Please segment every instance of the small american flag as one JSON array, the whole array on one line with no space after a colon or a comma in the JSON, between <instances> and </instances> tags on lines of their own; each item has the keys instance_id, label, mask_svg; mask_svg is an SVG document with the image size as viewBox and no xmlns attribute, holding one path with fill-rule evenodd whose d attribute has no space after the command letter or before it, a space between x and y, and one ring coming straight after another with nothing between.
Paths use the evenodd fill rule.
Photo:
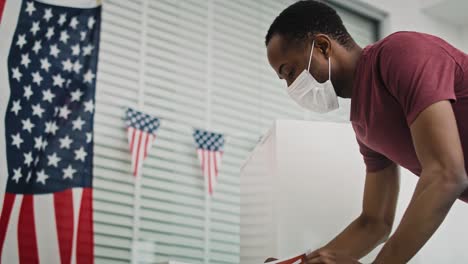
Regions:
<instances>
[{"instance_id":1,"label":"small american flag","mask_svg":"<svg viewBox=\"0 0 468 264\"><path fill-rule=\"evenodd\" d=\"M142 166L143 162L147 155L156 137L156 132L160 125L159 119L138 111L131 108L127 108L125 119L126 120L127 130L128 139L130 147L133 175L138 176Z\"/></svg>"},{"instance_id":2,"label":"small american flag","mask_svg":"<svg viewBox=\"0 0 468 264\"><path fill-rule=\"evenodd\" d=\"M211 132L198 129L195 129L193 136L195 140L197 147L197 152L200 163L209 195L212 195L217 182L218 175L222 157L223 153L224 141L224 136L221 134Z\"/></svg>"},{"instance_id":3,"label":"small american flag","mask_svg":"<svg viewBox=\"0 0 468 264\"><path fill-rule=\"evenodd\" d=\"M5 140L0 140L0 211L0 263L94 263L94 255L92 189L93 129L95 87L98 53L101 8L96 4L89 6L78 8L77 1L54 1L50 0L32 1L8 0L5 5L0 30L0 73L0 137Z\"/></svg>"}]
</instances>

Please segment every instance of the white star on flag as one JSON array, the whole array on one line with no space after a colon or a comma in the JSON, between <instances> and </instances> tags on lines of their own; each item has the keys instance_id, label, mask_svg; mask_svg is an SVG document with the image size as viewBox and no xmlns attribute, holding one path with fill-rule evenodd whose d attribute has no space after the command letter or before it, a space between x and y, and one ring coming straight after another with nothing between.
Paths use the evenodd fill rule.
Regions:
<instances>
[{"instance_id":1,"label":"white star on flag","mask_svg":"<svg viewBox=\"0 0 468 264\"><path fill-rule=\"evenodd\" d=\"M76 60L73 66L73 71L77 74L79 74L82 67L81 63L77 60L77 62Z\"/></svg>"},{"instance_id":2,"label":"white star on flag","mask_svg":"<svg viewBox=\"0 0 468 264\"><path fill-rule=\"evenodd\" d=\"M32 89L30 85L26 86L23 88L25 89L23 97L24 96L28 101L30 98L33 94Z\"/></svg>"},{"instance_id":3,"label":"white star on flag","mask_svg":"<svg viewBox=\"0 0 468 264\"><path fill-rule=\"evenodd\" d=\"M57 58L59 53L60 53L60 51L57 46L56 44L52 45L50 47L50 55L55 57L56 58Z\"/></svg>"},{"instance_id":4,"label":"white star on flag","mask_svg":"<svg viewBox=\"0 0 468 264\"><path fill-rule=\"evenodd\" d=\"M31 64L31 61L29 57L29 55L27 52L26 54L22 54L21 65L22 65L26 68L28 68L29 64L30 62Z\"/></svg>"},{"instance_id":5,"label":"white star on flag","mask_svg":"<svg viewBox=\"0 0 468 264\"><path fill-rule=\"evenodd\" d=\"M45 13L43 17L48 23L49 21L53 16L52 11L52 9L51 8L47 8L49 9L45 9Z\"/></svg>"},{"instance_id":6,"label":"white star on flag","mask_svg":"<svg viewBox=\"0 0 468 264\"><path fill-rule=\"evenodd\" d=\"M94 74L90 71L88 71L84 76L84 80L85 84L87 82L92 83L93 80L95 76L95 74Z\"/></svg>"},{"instance_id":7,"label":"white star on flag","mask_svg":"<svg viewBox=\"0 0 468 264\"><path fill-rule=\"evenodd\" d=\"M42 90L43 95L43 99L41 100L45 101L49 101L47 102L52 103L52 101L55 96L51 91L52 90L48 89L43 91Z\"/></svg>"},{"instance_id":8,"label":"white star on flag","mask_svg":"<svg viewBox=\"0 0 468 264\"><path fill-rule=\"evenodd\" d=\"M60 108L59 112L59 116L63 118L64 119L68 119L68 116L71 112L65 104L64 106Z\"/></svg>"},{"instance_id":9,"label":"white star on flag","mask_svg":"<svg viewBox=\"0 0 468 264\"><path fill-rule=\"evenodd\" d=\"M75 160L79 160L83 162L85 161L85 157L87 156L87 153L85 152L83 147L82 147L78 150L73 151L75 152Z\"/></svg>"},{"instance_id":10,"label":"white star on flag","mask_svg":"<svg viewBox=\"0 0 468 264\"><path fill-rule=\"evenodd\" d=\"M35 41L33 49L32 49L35 53L37 55L42 47L41 42L42 41Z\"/></svg>"},{"instance_id":11,"label":"white star on flag","mask_svg":"<svg viewBox=\"0 0 468 264\"><path fill-rule=\"evenodd\" d=\"M23 120L21 121L23 126L23 130L25 130L29 132L30 133L32 133L32 129L35 125L31 123L30 119L29 118L25 120Z\"/></svg>"},{"instance_id":12,"label":"white star on flag","mask_svg":"<svg viewBox=\"0 0 468 264\"><path fill-rule=\"evenodd\" d=\"M39 27L40 22L38 21L34 22L33 21L32 28L30 30L30 32L34 35L36 35L37 31L41 30L40 29L40 25Z\"/></svg>"},{"instance_id":13,"label":"white star on flag","mask_svg":"<svg viewBox=\"0 0 468 264\"><path fill-rule=\"evenodd\" d=\"M73 64L69 58L67 60L63 61L62 62L63 70L69 72L71 72L73 69Z\"/></svg>"},{"instance_id":14,"label":"white star on flag","mask_svg":"<svg viewBox=\"0 0 468 264\"><path fill-rule=\"evenodd\" d=\"M22 73L20 72L18 67L12 69L13 74L13 78L17 80L19 82L20 82L22 75Z\"/></svg>"},{"instance_id":15,"label":"white star on flag","mask_svg":"<svg viewBox=\"0 0 468 264\"><path fill-rule=\"evenodd\" d=\"M18 183L22 176L21 171L21 167L18 168L13 170L14 172L14 176L13 174L12 180L16 182L17 183Z\"/></svg>"},{"instance_id":16,"label":"white star on flag","mask_svg":"<svg viewBox=\"0 0 468 264\"><path fill-rule=\"evenodd\" d=\"M45 133L49 133L50 134L55 135L57 130L58 130L58 128L55 122L51 121L45 123Z\"/></svg>"},{"instance_id":17,"label":"white star on flag","mask_svg":"<svg viewBox=\"0 0 468 264\"><path fill-rule=\"evenodd\" d=\"M74 121L72 122L73 126L73 130L82 130L82 127L85 123L86 122L82 120L81 117L79 117Z\"/></svg>"},{"instance_id":18,"label":"white star on flag","mask_svg":"<svg viewBox=\"0 0 468 264\"><path fill-rule=\"evenodd\" d=\"M60 143L60 148L70 149L70 146L73 141L73 140L70 139L68 135L66 137L59 139Z\"/></svg>"},{"instance_id":19,"label":"white star on flag","mask_svg":"<svg viewBox=\"0 0 468 264\"><path fill-rule=\"evenodd\" d=\"M92 139L92 134L90 133L86 133L86 143L91 143Z\"/></svg>"},{"instance_id":20,"label":"white star on flag","mask_svg":"<svg viewBox=\"0 0 468 264\"><path fill-rule=\"evenodd\" d=\"M48 27L46 35L47 39L50 40L52 36L53 36L55 32L54 31L54 27Z\"/></svg>"},{"instance_id":21,"label":"white star on flag","mask_svg":"<svg viewBox=\"0 0 468 264\"><path fill-rule=\"evenodd\" d=\"M44 113L44 109L41 107L39 103L37 104L32 106L33 114L32 112L33 117L35 115L39 117L40 118L42 118L42 114Z\"/></svg>"},{"instance_id":22,"label":"white star on flag","mask_svg":"<svg viewBox=\"0 0 468 264\"><path fill-rule=\"evenodd\" d=\"M48 155L48 166L58 167L58 162L60 162L61 158L59 158L55 152L51 155Z\"/></svg>"},{"instance_id":23,"label":"white star on flag","mask_svg":"<svg viewBox=\"0 0 468 264\"><path fill-rule=\"evenodd\" d=\"M93 100L90 100L84 103L85 108L85 112L88 112L93 113L94 109L94 105Z\"/></svg>"},{"instance_id":24,"label":"white star on flag","mask_svg":"<svg viewBox=\"0 0 468 264\"><path fill-rule=\"evenodd\" d=\"M33 161L32 152L27 152L29 153L25 153L24 156L24 164L28 166L29 167Z\"/></svg>"},{"instance_id":25,"label":"white star on flag","mask_svg":"<svg viewBox=\"0 0 468 264\"><path fill-rule=\"evenodd\" d=\"M19 34L18 39L16 45L18 45L20 48L21 50L26 43L27 43L26 39L26 35L24 34L20 35Z\"/></svg>"},{"instance_id":26,"label":"white star on flag","mask_svg":"<svg viewBox=\"0 0 468 264\"><path fill-rule=\"evenodd\" d=\"M77 56L79 56L80 52L80 48L79 44L75 44L77 45L72 46L72 55Z\"/></svg>"},{"instance_id":27,"label":"white star on flag","mask_svg":"<svg viewBox=\"0 0 468 264\"><path fill-rule=\"evenodd\" d=\"M34 145L34 149L41 150L43 144L43 140L41 135L40 137L35 137L34 139L35 143Z\"/></svg>"},{"instance_id":28,"label":"white star on flag","mask_svg":"<svg viewBox=\"0 0 468 264\"><path fill-rule=\"evenodd\" d=\"M17 115L18 115L18 113L22 108L20 104L20 100L16 100L18 101L13 101L13 105L11 111L12 112L16 113L14 114Z\"/></svg>"},{"instance_id":29,"label":"white star on flag","mask_svg":"<svg viewBox=\"0 0 468 264\"><path fill-rule=\"evenodd\" d=\"M35 71L37 72L32 73L33 81L33 83L35 83L39 86L40 86L43 79L39 72L40 71Z\"/></svg>"},{"instance_id":30,"label":"white star on flag","mask_svg":"<svg viewBox=\"0 0 468 264\"><path fill-rule=\"evenodd\" d=\"M66 14L61 14L58 22L60 26L64 26L62 25L65 23L66 19Z\"/></svg>"},{"instance_id":31,"label":"white star on flag","mask_svg":"<svg viewBox=\"0 0 468 264\"><path fill-rule=\"evenodd\" d=\"M83 55L85 56L90 55L92 51L95 48L90 44L86 46L83 49Z\"/></svg>"},{"instance_id":32,"label":"white star on flag","mask_svg":"<svg viewBox=\"0 0 468 264\"><path fill-rule=\"evenodd\" d=\"M92 29L96 21L95 20L93 17L90 17L88 21L88 28L91 29Z\"/></svg>"},{"instance_id":33,"label":"white star on flag","mask_svg":"<svg viewBox=\"0 0 468 264\"><path fill-rule=\"evenodd\" d=\"M75 91L71 93L71 100L72 102L76 101L79 102L81 97L84 94L78 89L76 90Z\"/></svg>"},{"instance_id":34,"label":"white star on flag","mask_svg":"<svg viewBox=\"0 0 468 264\"><path fill-rule=\"evenodd\" d=\"M60 41L64 43L65 44L67 44L69 37L70 39L69 35L66 30L62 30L64 31L61 31L60 36Z\"/></svg>"},{"instance_id":35,"label":"white star on flag","mask_svg":"<svg viewBox=\"0 0 468 264\"><path fill-rule=\"evenodd\" d=\"M36 180L38 183L42 183L44 185L46 184L46 180L50 177L47 175L46 175L44 170L42 170L37 173L37 180Z\"/></svg>"},{"instance_id":36,"label":"white star on flag","mask_svg":"<svg viewBox=\"0 0 468 264\"><path fill-rule=\"evenodd\" d=\"M12 145L16 146L19 150L20 149L20 145L24 142L20 135L20 133L18 133L15 135L10 136L12 137Z\"/></svg>"},{"instance_id":37,"label":"white star on flag","mask_svg":"<svg viewBox=\"0 0 468 264\"><path fill-rule=\"evenodd\" d=\"M41 65L41 69L46 70L44 71L48 72L51 65L48 60L47 58L44 58L40 60Z\"/></svg>"},{"instance_id":38,"label":"white star on flag","mask_svg":"<svg viewBox=\"0 0 468 264\"><path fill-rule=\"evenodd\" d=\"M75 168L74 170L70 164L67 168L62 170L63 172L63 179L73 179L73 174L76 172Z\"/></svg>"},{"instance_id":39,"label":"white star on flag","mask_svg":"<svg viewBox=\"0 0 468 264\"><path fill-rule=\"evenodd\" d=\"M53 86L57 86L61 88L63 87L63 84L65 81L60 74L59 74L52 76L53 80Z\"/></svg>"},{"instance_id":40,"label":"white star on flag","mask_svg":"<svg viewBox=\"0 0 468 264\"><path fill-rule=\"evenodd\" d=\"M25 11L29 14L30 17L36 9L34 5L34 2L27 2L27 7Z\"/></svg>"},{"instance_id":41,"label":"white star on flag","mask_svg":"<svg viewBox=\"0 0 468 264\"><path fill-rule=\"evenodd\" d=\"M80 40L83 41L84 41L86 37L86 33L87 32L84 31L80 32Z\"/></svg>"},{"instance_id":42,"label":"white star on flag","mask_svg":"<svg viewBox=\"0 0 468 264\"><path fill-rule=\"evenodd\" d=\"M76 17L73 17L71 20L69 26L70 24L70 27L74 29L75 31L77 27L77 26L79 23L79 22Z\"/></svg>"}]
</instances>

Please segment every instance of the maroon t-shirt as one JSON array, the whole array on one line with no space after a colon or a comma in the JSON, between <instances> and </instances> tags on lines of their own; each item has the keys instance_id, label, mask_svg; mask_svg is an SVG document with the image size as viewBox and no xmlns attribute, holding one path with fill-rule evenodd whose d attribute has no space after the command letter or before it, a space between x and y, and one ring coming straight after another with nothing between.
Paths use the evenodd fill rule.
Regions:
<instances>
[{"instance_id":1,"label":"maroon t-shirt","mask_svg":"<svg viewBox=\"0 0 468 264\"><path fill-rule=\"evenodd\" d=\"M457 49L438 37L414 32L397 32L374 44L366 47L363 51L356 70L356 77L351 102L351 120L368 172L378 171L386 167L393 162L402 166L417 175L421 174L421 167L414 149L409 127L422 111L429 106L439 101L448 100L452 102L463 150L465 154L465 168L468 164L468 55ZM468 190L459 198L468 203Z\"/></svg>"}]
</instances>

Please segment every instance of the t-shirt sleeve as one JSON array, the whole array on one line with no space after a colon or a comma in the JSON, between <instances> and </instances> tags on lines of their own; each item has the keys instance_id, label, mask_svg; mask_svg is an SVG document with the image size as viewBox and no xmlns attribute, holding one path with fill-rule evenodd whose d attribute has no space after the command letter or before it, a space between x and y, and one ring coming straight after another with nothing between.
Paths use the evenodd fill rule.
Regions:
<instances>
[{"instance_id":1,"label":"t-shirt sleeve","mask_svg":"<svg viewBox=\"0 0 468 264\"><path fill-rule=\"evenodd\" d=\"M393 162L383 155L375 151L368 147L358 139L357 140L359 147L360 153L362 154L364 162L366 166L366 172L375 172L384 169L390 165L394 163Z\"/></svg>"},{"instance_id":2,"label":"t-shirt sleeve","mask_svg":"<svg viewBox=\"0 0 468 264\"><path fill-rule=\"evenodd\" d=\"M399 103L404 111L408 125L410 125L424 109L439 101L448 100L454 103L456 99L455 92L455 75L458 66L456 62L447 51L432 39L418 35L409 33L405 33L392 36L384 43L378 56L380 72L384 85Z\"/></svg>"}]
</instances>

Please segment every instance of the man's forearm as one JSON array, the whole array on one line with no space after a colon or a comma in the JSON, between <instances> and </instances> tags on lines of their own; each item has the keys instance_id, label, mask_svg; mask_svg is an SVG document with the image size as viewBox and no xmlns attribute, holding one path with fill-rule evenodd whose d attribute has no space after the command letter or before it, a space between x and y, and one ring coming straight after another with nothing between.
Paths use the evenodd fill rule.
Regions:
<instances>
[{"instance_id":1,"label":"man's forearm","mask_svg":"<svg viewBox=\"0 0 468 264\"><path fill-rule=\"evenodd\" d=\"M423 172L413 197L402 219L398 228L382 249L374 263L379 264L391 263L392 264L407 263L420 249L429 239L441 224L455 201L466 187L466 183L448 183L441 180L437 180L426 183L421 180L432 178Z\"/></svg>"},{"instance_id":2,"label":"man's forearm","mask_svg":"<svg viewBox=\"0 0 468 264\"><path fill-rule=\"evenodd\" d=\"M327 249L338 252L344 253L357 259L359 259L365 256L380 244L384 242L388 236L391 228L384 225L377 221L361 216L355 220L335 238L321 249Z\"/></svg>"}]
</instances>

